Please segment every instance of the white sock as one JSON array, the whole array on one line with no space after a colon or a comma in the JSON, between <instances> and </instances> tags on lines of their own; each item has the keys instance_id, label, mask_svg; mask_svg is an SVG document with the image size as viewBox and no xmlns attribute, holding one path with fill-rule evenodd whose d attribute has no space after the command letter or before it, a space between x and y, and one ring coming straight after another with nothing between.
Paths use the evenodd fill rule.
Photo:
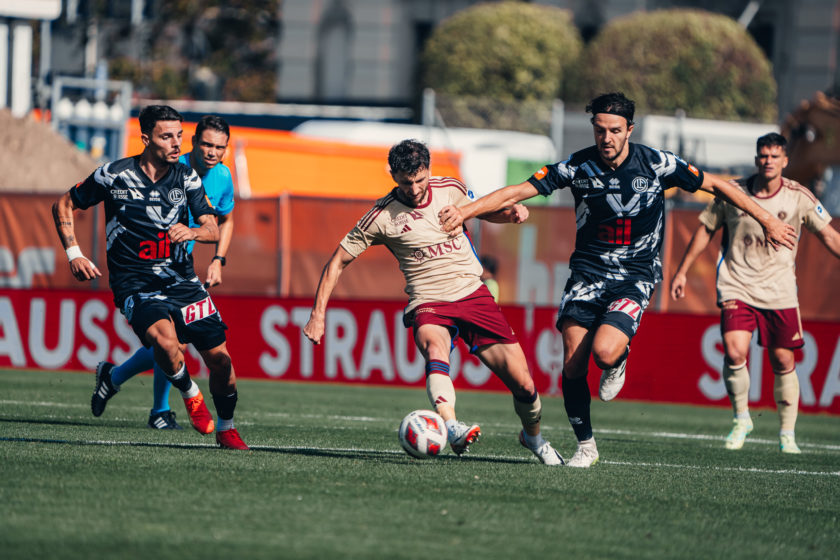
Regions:
<instances>
[{"instance_id":1,"label":"white sock","mask_svg":"<svg viewBox=\"0 0 840 560\"><path fill-rule=\"evenodd\" d=\"M191 380L191 387L186 391L181 391L182 398L186 399L191 398L196 396L200 393L199 388L195 382Z\"/></svg>"},{"instance_id":2,"label":"white sock","mask_svg":"<svg viewBox=\"0 0 840 560\"><path fill-rule=\"evenodd\" d=\"M234 428L234 423L233 418L226 420L219 418L218 417L216 427L216 431L219 432L226 431Z\"/></svg>"},{"instance_id":3,"label":"white sock","mask_svg":"<svg viewBox=\"0 0 840 560\"><path fill-rule=\"evenodd\" d=\"M530 448L534 449L538 447L543 443L544 440L540 432L534 436L529 435L524 429L522 433L524 440L528 446Z\"/></svg>"},{"instance_id":4,"label":"white sock","mask_svg":"<svg viewBox=\"0 0 840 560\"><path fill-rule=\"evenodd\" d=\"M781 430L780 432L780 436L784 436L786 435L791 437L795 437L795 432L791 430Z\"/></svg>"},{"instance_id":5,"label":"white sock","mask_svg":"<svg viewBox=\"0 0 840 560\"><path fill-rule=\"evenodd\" d=\"M749 420L751 419L748 409L747 411L743 411L736 414L735 417L736 419L745 420Z\"/></svg>"},{"instance_id":6,"label":"white sock","mask_svg":"<svg viewBox=\"0 0 840 560\"><path fill-rule=\"evenodd\" d=\"M454 434L454 431L457 427L459 423L457 420L448 420L444 422L447 429L448 436L451 438Z\"/></svg>"}]
</instances>

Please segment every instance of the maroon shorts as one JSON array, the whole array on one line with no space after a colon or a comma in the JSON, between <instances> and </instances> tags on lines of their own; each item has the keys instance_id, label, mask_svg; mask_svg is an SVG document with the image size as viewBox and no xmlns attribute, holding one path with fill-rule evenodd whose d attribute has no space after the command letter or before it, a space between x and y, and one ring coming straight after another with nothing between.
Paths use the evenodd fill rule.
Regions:
<instances>
[{"instance_id":1,"label":"maroon shorts","mask_svg":"<svg viewBox=\"0 0 840 560\"><path fill-rule=\"evenodd\" d=\"M453 346L459 335L473 353L480 347L496 343L515 344L519 341L486 286L482 285L474 293L454 302L437 302L422 304L406 315L404 322L406 327L418 328L426 324L440 325L447 328L451 333Z\"/></svg>"},{"instance_id":2,"label":"maroon shorts","mask_svg":"<svg viewBox=\"0 0 840 560\"><path fill-rule=\"evenodd\" d=\"M727 300L722 303L721 328L722 333L739 330L752 332L758 328L758 344L764 347L796 349L802 347L804 343L800 317L798 308L776 309L762 309L751 306L739 300Z\"/></svg>"}]
</instances>

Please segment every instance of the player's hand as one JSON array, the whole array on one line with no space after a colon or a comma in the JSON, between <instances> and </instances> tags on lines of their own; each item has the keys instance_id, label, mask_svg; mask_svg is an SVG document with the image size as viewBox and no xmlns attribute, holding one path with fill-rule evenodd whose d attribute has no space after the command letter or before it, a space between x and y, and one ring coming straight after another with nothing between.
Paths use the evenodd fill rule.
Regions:
<instances>
[{"instance_id":1,"label":"player's hand","mask_svg":"<svg viewBox=\"0 0 840 560\"><path fill-rule=\"evenodd\" d=\"M306 325L304 326L303 331L304 335L313 343L318 345L325 332L325 322L323 317L312 315Z\"/></svg>"},{"instance_id":2,"label":"player's hand","mask_svg":"<svg viewBox=\"0 0 840 560\"><path fill-rule=\"evenodd\" d=\"M73 259L70 263L71 272L76 279L81 282L95 279L102 276L101 273L94 263L85 257L84 256Z\"/></svg>"},{"instance_id":3,"label":"player's hand","mask_svg":"<svg viewBox=\"0 0 840 560\"><path fill-rule=\"evenodd\" d=\"M529 209L525 205L521 204L514 204L511 208L511 222L515 224L519 224L524 222L528 219L529 215Z\"/></svg>"},{"instance_id":4,"label":"player's hand","mask_svg":"<svg viewBox=\"0 0 840 560\"><path fill-rule=\"evenodd\" d=\"M213 287L222 284L222 269L221 262L215 258L208 267L207 272L205 283L205 287Z\"/></svg>"},{"instance_id":5,"label":"player's hand","mask_svg":"<svg viewBox=\"0 0 840 560\"><path fill-rule=\"evenodd\" d=\"M766 241L774 250L778 251L781 245L789 249L794 250L796 239L796 231L793 226L780 220L773 216L769 224L763 225Z\"/></svg>"},{"instance_id":6,"label":"player's hand","mask_svg":"<svg viewBox=\"0 0 840 560\"><path fill-rule=\"evenodd\" d=\"M460 234L463 223L463 217L459 208L452 205L447 205L438 213L439 222L444 232L448 232L452 235Z\"/></svg>"},{"instance_id":7,"label":"player's hand","mask_svg":"<svg viewBox=\"0 0 840 560\"><path fill-rule=\"evenodd\" d=\"M169 228L168 233L171 243L178 243L195 240L196 238L196 234L194 230L185 225L180 223L177 223Z\"/></svg>"},{"instance_id":8,"label":"player's hand","mask_svg":"<svg viewBox=\"0 0 840 560\"><path fill-rule=\"evenodd\" d=\"M670 291L672 299L676 301L680 299L685 297L686 293L686 287L687 279L685 274L681 273L676 273L671 282L671 289Z\"/></svg>"}]
</instances>

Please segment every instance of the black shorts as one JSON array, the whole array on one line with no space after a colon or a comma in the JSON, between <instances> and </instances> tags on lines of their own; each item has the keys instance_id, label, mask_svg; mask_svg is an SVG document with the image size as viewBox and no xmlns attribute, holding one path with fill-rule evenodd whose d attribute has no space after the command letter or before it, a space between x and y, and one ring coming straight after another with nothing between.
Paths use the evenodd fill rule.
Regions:
<instances>
[{"instance_id":1,"label":"black shorts","mask_svg":"<svg viewBox=\"0 0 840 560\"><path fill-rule=\"evenodd\" d=\"M636 332L654 289L654 283L642 279L620 280L607 280L573 272L565 287L556 325L559 331L565 319L571 319L588 329L592 330L603 324L608 324L618 329L632 339Z\"/></svg>"},{"instance_id":2,"label":"black shorts","mask_svg":"<svg viewBox=\"0 0 840 560\"><path fill-rule=\"evenodd\" d=\"M155 292L144 292L127 297L120 309L145 347L151 346L144 335L153 324L162 319L172 319L180 343L191 343L199 351L211 349L225 342L227 325L223 322L210 296L196 277L193 281L177 283Z\"/></svg>"}]
</instances>

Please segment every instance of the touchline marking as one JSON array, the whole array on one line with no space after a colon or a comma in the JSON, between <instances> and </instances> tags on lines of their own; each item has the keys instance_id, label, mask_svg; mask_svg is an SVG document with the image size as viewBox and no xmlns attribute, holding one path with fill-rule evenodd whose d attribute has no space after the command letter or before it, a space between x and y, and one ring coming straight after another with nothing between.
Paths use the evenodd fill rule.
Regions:
<instances>
[{"instance_id":1,"label":"touchline marking","mask_svg":"<svg viewBox=\"0 0 840 560\"><path fill-rule=\"evenodd\" d=\"M664 463L617 461L601 461L601 464L621 466L668 469L697 470L705 470L726 472L766 474L840 477L840 471L809 471L798 469L776 469L687 465ZM17 437L0 437L0 441L14 443L35 443L77 445L143 447L168 448L195 448L218 449L218 445L199 443L171 443L107 440L78 440ZM320 447L308 446L273 446L251 445L250 450L255 451L280 452L352 453L373 455L406 456L403 451L382 449ZM494 460L527 464L536 464L533 459L498 455L475 455L475 459ZM440 459L461 460L469 460L473 457L459 458L447 455Z\"/></svg>"},{"instance_id":2,"label":"touchline marking","mask_svg":"<svg viewBox=\"0 0 840 560\"><path fill-rule=\"evenodd\" d=\"M623 435L635 437L660 438L722 442L725 438L720 435L694 434L659 431L637 431L621 429L597 428L597 434ZM280 418L341 420L341 421L390 424L394 422L394 418L347 415L331 415L306 413L300 414L285 412L260 412L258 416ZM39 406L53 408L74 408L89 409L89 404L56 402L34 401L0 400L0 405L18 405ZM798 445L802 448L831 451L840 451L840 445L836 444L809 443L799 441ZM748 437L746 442L754 444L778 445L778 440L752 437ZM493 427L505 430L518 429L518 427L508 423L481 423L483 428ZM237 424L245 426L259 424L250 419L237 418ZM148 410L148 407L142 407L126 405L122 410ZM555 430L564 430L565 427L543 425L544 431ZM130 421L132 417L117 416L110 419ZM343 429L335 426L324 426L333 429Z\"/></svg>"}]
</instances>

